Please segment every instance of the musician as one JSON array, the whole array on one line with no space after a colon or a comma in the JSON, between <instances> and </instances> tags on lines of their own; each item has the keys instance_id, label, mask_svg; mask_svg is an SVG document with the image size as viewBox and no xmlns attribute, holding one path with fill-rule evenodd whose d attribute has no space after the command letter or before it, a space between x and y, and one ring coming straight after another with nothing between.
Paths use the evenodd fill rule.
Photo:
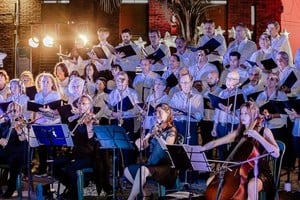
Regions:
<instances>
[{"instance_id":1,"label":"musician","mask_svg":"<svg viewBox=\"0 0 300 200\"><path fill-rule=\"evenodd\" d=\"M106 90L107 80L103 77L99 77L96 81L96 93L94 97L93 98L93 103L94 107L100 107L100 111L97 113L96 114L96 118L100 120L100 124L108 124L108 119L109 117L105 115L105 105L106 107L105 101L107 101L108 95L106 92Z\"/></svg>"},{"instance_id":2,"label":"musician","mask_svg":"<svg viewBox=\"0 0 300 200\"><path fill-rule=\"evenodd\" d=\"M147 55L146 56L151 54L155 52L160 49L161 50L162 50L165 55L162 59L155 63L152 63L151 71L153 71L161 75L166 69L167 64L168 66L168 61L170 56L170 52L169 47L164 44L161 44L160 42L161 36L160 31L155 29L151 29L148 33L149 41L150 41L150 45L146 46L145 49L144 49Z\"/></svg>"},{"instance_id":3,"label":"musician","mask_svg":"<svg viewBox=\"0 0 300 200\"><path fill-rule=\"evenodd\" d=\"M179 83L182 90L175 93L171 99L170 104L171 108L178 109L174 111L174 122L177 129L179 133L183 135L185 139L185 143L192 145L198 145L197 123L202 119L204 110L203 103L203 99L202 95L192 90L193 80L192 76L189 73L180 77ZM188 139L190 141L187 143Z\"/></svg>"},{"instance_id":4,"label":"musician","mask_svg":"<svg viewBox=\"0 0 300 200\"><path fill-rule=\"evenodd\" d=\"M97 32L99 43L93 47L101 47L103 50L107 58L108 59L96 58L98 57L94 54L91 55L93 55L92 59L94 59L94 63L96 66L98 71L110 70L111 69L111 65L113 58L114 47L110 44L108 43L107 38L108 38L110 33L109 32L108 28L102 27L100 27L97 31Z\"/></svg>"},{"instance_id":5,"label":"musician","mask_svg":"<svg viewBox=\"0 0 300 200\"><path fill-rule=\"evenodd\" d=\"M68 89L68 104L70 104L74 106L76 105L76 100L83 94L84 87L84 83L85 83L83 79L79 77L75 77L73 78L72 78L69 84ZM73 104L74 102L75 104Z\"/></svg>"},{"instance_id":6,"label":"musician","mask_svg":"<svg viewBox=\"0 0 300 200\"><path fill-rule=\"evenodd\" d=\"M159 104L164 103L168 103L170 102L170 98L164 91L166 87L166 80L163 78L157 78L156 80L155 78L153 92L148 97L146 101L146 109L147 109L144 114L146 115L143 124L143 128L145 129L146 133L154 126L155 122L155 117L154 113L151 113L152 109L153 108L154 108Z\"/></svg>"},{"instance_id":7,"label":"musician","mask_svg":"<svg viewBox=\"0 0 300 200\"><path fill-rule=\"evenodd\" d=\"M265 123L264 125L269 128L272 132L275 139L283 141L286 145L286 151L285 155L283 159L283 163L285 166L289 166L293 163L291 163L292 159L288 159L292 154L292 147L291 142L292 136L289 130L289 127L287 127L287 122L288 115L284 114L276 113L270 113L268 109L264 109L262 113L265 117L266 118ZM284 92L280 91L278 87L279 83L279 77L277 73L270 73L267 79L266 86L265 90L261 93L258 96L256 100L258 106L261 106L269 101L269 100L284 101L288 100L287 96Z\"/></svg>"},{"instance_id":8,"label":"musician","mask_svg":"<svg viewBox=\"0 0 300 200\"><path fill-rule=\"evenodd\" d=\"M258 66L258 67L262 69L262 78L261 78L263 82L266 82L267 77L270 72L270 71L265 69L265 68L261 63L261 61L266 60L271 58L275 61L276 56L278 52L277 50L271 47L271 36L267 33L262 33L259 38L259 45L260 49L259 49L252 54L249 60L256 63ZM276 68L273 70L271 71L275 72ZM251 66L250 64L249 66Z\"/></svg>"},{"instance_id":9,"label":"musician","mask_svg":"<svg viewBox=\"0 0 300 200\"><path fill-rule=\"evenodd\" d=\"M58 91L60 92L60 96L61 95L63 100L67 101L67 90L69 82L69 74L67 66L62 62L58 63L57 63L54 68L54 73L53 73L56 79L58 87Z\"/></svg>"},{"instance_id":10,"label":"musician","mask_svg":"<svg viewBox=\"0 0 300 200\"><path fill-rule=\"evenodd\" d=\"M247 37L247 29L248 29L246 25L242 23L237 23L235 26L235 31L236 35L235 40L229 43L227 50L225 56L224 54L223 65L225 66L229 65L229 56L230 52L235 51L239 52L241 54L240 63L243 66L246 61L246 60L250 58L250 57L257 49L256 43L251 40L251 39Z\"/></svg>"},{"instance_id":11,"label":"musician","mask_svg":"<svg viewBox=\"0 0 300 200\"><path fill-rule=\"evenodd\" d=\"M90 61L87 56L87 49L85 48L85 44L82 38L76 36L74 46L68 56L69 57L65 57L61 56L62 61L67 67L69 73L70 73L75 70L79 72L80 75L83 75L84 71L84 68Z\"/></svg>"},{"instance_id":12,"label":"musician","mask_svg":"<svg viewBox=\"0 0 300 200\"><path fill-rule=\"evenodd\" d=\"M207 102L204 101L204 104L206 103L209 105L204 105L204 113L203 119L201 120L199 125L201 129L202 144L205 144L209 142L215 138L211 134L211 132L213 128L214 121L214 117L215 109L213 109L212 105ZM209 99L208 94L210 93L214 95L218 96L222 89L218 86L219 77L218 75L218 71L212 71L208 73L206 83L207 81L208 88L205 89L202 94L204 98L205 98ZM208 158L212 158L212 151L210 151L206 154Z\"/></svg>"},{"instance_id":13,"label":"musician","mask_svg":"<svg viewBox=\"0 0 300 200\"><path fill-rule=\"evenodd\" d=\"M143 102L145 102L147 98L152 91L151 90L153 89L154 81L156 78L160 77L160 75L152 71L151 70L151 62L149 59L145 58L140 61L140 66L142 70L142 72L141 74L137 74L133 82L133 86L136 91L137 91Z\"/></svg>"},{"instance_id":14,"label":"musician","mask_svg":"<svg viewBox=\"0 0 300 200\"><path fill-rule=\"evenodd\" d=\"M206 88L207 86L206 82L206 78L209 72L214 71L218 72L218 70L216 66L215 65L208 62L208 52L204 50L199 50L198 53L197 59L198 57L198 59L195 65L189 66L189 71L191 75L192 75L194 80L201 80L204 87ZM196 54L195 55L196 57Z\"/></svg>"},{"instance_id":15,"label":"musician","mask_svg":"<svg viewBox=\"0 0 300 200\"><path fill-rule=\"evenodd\" d=\"M196 54L189 49L187 47L187 42L184 37L179 35L180 36L177 36L175 40L176 50L176 55L178 55L180 59L180 66L188 68L188 67L193 65L197 62L196 55Z\"/></svg>"},{"instance_id":16,"label":"musician","mask_svg":"<svg viewBox=\"0 0 300 200\"><path fill-rule=\"evenodd\" d=\"M293 123L292 134L292 138L293 150L296 157L300 160L300 147L299 149L300 143L300 113L298 113L292 108L291 110L287 109L284 110L288 113L290 119ZM300 184L300 171L298 171L298 179L297 177L298 183L298 187ZM297 99L300 99L300 94L298 94Z\"/></svg>"},{"instance_id":17,"label":"musician","mask_svg":"<svg viewBox=\"0 0 300 200\"><path fill-rule=\"evenodd\" d=\"M215 32L215 23L213 20L209 19L208 19L203 22L204 24L204 34L200 36L199 41L197 46L202 46L208 42L209 40L213 38L217 40L217 41L222 44L214 50L212 53L208 55L208 61L212 63L218 68L220 74L222 70L223 55L224 56L225 54L227 49L226 45L226 41L223 35Z\"/></svg>"},{"instance_id":18,"label":"musician","mask_svg":"<svg viewBox=\"0 0 300 200\"><path fill-rule=\"evenodd\" d=\"M3 99L1 100L6 100L7 98L10 94L9 81L9 77L6 71L1 69L0 72L0 100Z\"/></svg>"},{"instance_id":19,"label":"musician","mask_svg":"<svg viewBox=\"0 0 300 200\"><path fill-rule=\"evenodd\" d=\"M144 197L145 195L144 186L146 182L146 177L151 177L158 182L163 185L168 186L173 186L175 182L176 178L176 169L171 167L171 162L168 155L162 148L160 144L161 142L163 145L170 144L174 144L176 140L177 136L177 131L173 123L173 118L172 113L170 108L167 104L163 103L157 105L156 110L156 124L153 128L151 132L143 138L140 138L141 142L141 148L146 148L150 146L152 151L146 163L141 165L136 164L128 166L124 171L125 177L133 184L131 192L127 200L134 200L139 193L141 185L142 189Z\"/></svg>"},{"instance_id":20,"label":"musician","mask_svg":"<svg viewBox=\"0 0 300 200\"><path fill-rule=\"evenodd\" d=\"M51 102L56 101L61 99L60 92L59 94L57 84L53 75L49 73L41 73L39 77L41 78L36 80L38 81L36 82L40 83L40 91L35 95L34 102L41 104L46 104ZM60 117L57 111L53 110L52 110L48 107L44 108L40 108L41 112L39 112L35 113L34 120L36 120L36 123L41 124L53 124L60 123L61 121ZM46 176L47 170L47 153L48 149L44 146L40 146L36 149L38 149L39 159L39 169L37 173L35 174L38 176ZM37 84L36 87L38 88Z\"/></svg>"},{"instance_id":21,"label":"musician","mask_svg":"<svg viewBox=\"0 0 300 200\"><path fill-rule=\"evenodd\" d=\"M96 86L95 84L96 80L99 76L97 69L95 64L91 63L90 63L86 65L84 71L84 75L82 77L85 81L84 89L84 93L87 94L92 97L95 95L96 90Z\"/></svg>"},{"instance_id":22,"label":"musician","mask_svg":"<svg viewBox=\"0 0 300 200\"><path fill-rule=\"evenodd\" d=\"M298 75L296 68L290 65L289 64L289 56L286 52L282 51L280 51L276 56L276 62L279 69L279 79L280 77L279 85L281 86L280 90L284 92L288 95L292 96L296 96L300 91L300 78ZM297 78L297 81L293 84L291 88L289 88L285 85L283 85L283 84L292 72L294 73Z\"/></svg>"},{"instance_id":23,"label":"musician","mask_svg":"<svg viewBox=\"0 0 300 200\"><path fill-rule=\"evenodd\" d=\"M0 152L0 164L8 164L9 168L9 177L6 192L1 197L5 199L11 197L14 192L16 188L16 183L18 174L25 163L27 144L26 137L23 131L23 125L22 106L15 102L13 102L8 105L7 112L8 120L0 124L0 143L1 147Z\"/></svg>"},{"instance_id":24,"label":"musician","mask_svg":"<svg viewBox=\"0 0 300 200\"><path fill-rule=\"evenodd\" d=\"M137 137L134 131L134 119L141 110L137 105L140 101L138 94L134 89L128 87L128 81L129 79L125 71L120 71L116 76L116 88L112 90L108 96L108 101L106 108L106 115L110 117L110 123L113 125L119 125L129 132L128 134L130 141L134 141ZM129 153L124 161L124 165L126 166L129 164L135 163L136 158L136 154L130 150L122 150ZM124 101L127 99L128 101Z\"/></svg>"},{"instance_id":25,"label":"musician","mask_svg":"<svg viewBox=\"0 0 300 200\"><path fill-rule=\"evenodd\" d=\"M126 72L131 80L135 80L134 79L136 75L136 69L138 66L140 62L141 56L141 51L140 47L131 41L132 37L131 31L127 28L126 28L122 30L121 35L122 43L118 44L119 45L114 48L118 48L129 45L133 48L136 54L128 57L123 57L125 56L124 52L116 52L115 55L115 59L114 63L117 64L119 64Z\"/></svg>"},{"instance_id":26,"label":"musician","mask_svg":"<svg viewBox=\"0 0 300 200\"><path fill-rule=\"evenodd\" d=\"M10 87L11 95L7 98L7 102L8 102L12 101L17 103L21 105L22 109L23 109L22 112L25 118L28 119L30 118L30 112L27 111L27 102L29 101L29 97L25 95L25 89L24 85L22 81L18 79L12 79L10 82Z\"/></svg>"},{"instance_id":27,"label":"musician","mask_svg":"<svg viewBox=\"0 0 300 200\"><path fill-rule=\"evenodd\" d=\"M105 192L110 192L111 188L109 181L108 175L109 175L108 171L101 171L101 167L100 165L107 161L99 156L99 142L96 140L93 129L93 125L95 121L95 116L93 113L93 107L92 103L93 101L91 97L87 95L82 95L78 101L78 113L80 117L74 120L69 123L69 129L71 133L74 145L71 154L67 154L65 157L61 157L55 160L54 164L55 170L55 174L60 181L66 186L67 190L62 196L72 199L78 199L77 188L77 176L76 171L85 168L91 167L95 170L93 176L96 182L97 186L97 191L101 191L103 187Z\"/></svg>"},{"instance_id":28,"label":"musician","mask_svg":"<svg viewBox=\"0 0 300 200\"><path fill-rule=\"evenodd\" d=\"M265 84L261 79L262 71L259 67L255 66L253 67L251 67L248 69L249 83L245 84L242 88L243 91L245 95L247 95L264 90Z\"/></svg>"},{"instance_id":29,"label":"musician","mask_svg":"<svg viewBox=\"0 0 300 200\"><path fill-rule=\"evenodd\" d=\"M34 78L32 72L28 71L23 71L20 75L20 77L19 77L22 82L24 83L25 87L30 87L35 85Z\"/></svg>"},{"instance_id":30,"label":"musician","mask_svg":"<svg viewBox=\"0 0 300 200\"><path fill-rule=\"evenodd\" d=\"M276 142L270 129L266 127L262 127L262 123L257 119L259 115L259 108L252 102L247 102L241 106L240 113L240 122L237 129L230 133L216 140L214 140L202 146L200 151L206 151L215 147L226 144L231 143L237 144L243 138L247 139L235 152L237 153L232 157L238 159L239 155L245 153L246 155L245 158L248 159L267 153L276 158L279 157L279 148ZM274 194L275 194L272 174L266 159L260 159L258 163L259 172L258 177L257 188L257 192L263 190L267 192L267 199L274 199ZM247 199L244 197L248 196L248 199L255 199L256 195L254 190L255 186L255 181L253 173L253 165L247 174L243 174L243 172L247 172L247 170L244 171L240 169L241 182L245 181L248 183L241 183L243 188L247 186L245 189L245 194L239 199ZM208 185L208 189L206 193L206 198L209 192L214 195L216 194L211 191L210 187L214 181L213 181ZM250 153L245 149L249 149L251 153L255 152L254 156L251 156L245 152ZM231 187L229 182L226 183L230 185L224 185L224 187ZM231 199L231 197L225 197L225 199ZM234 161L244 161L242 160L231 160Z\"/></svg>"},{"instance_id":31,"label":"musician","mask_svg":"<svg viewBox=\"0 0 300 200\"><path fill-rule=\"evenodd\" d=\"M217 137L222 137L232 130L236 128L239 122L239 110L231 111L230 108L235 105L232 105L232 104L224 106L223 104L218 104L220 105L220 109L216 108L213 120L214 118L214 124L212 132L211 131L212 136ZM219 94L218 96L222 98L228 98L237 94L243 93L239 88L238 90L239 78L239 73L236 71L232 71L227 74L226 81L226 89L222 90ZM218 147L218 155L221 160L225 159L225 155L228 150L226 145L223 145Z\"/></svg>"}]
</instances>

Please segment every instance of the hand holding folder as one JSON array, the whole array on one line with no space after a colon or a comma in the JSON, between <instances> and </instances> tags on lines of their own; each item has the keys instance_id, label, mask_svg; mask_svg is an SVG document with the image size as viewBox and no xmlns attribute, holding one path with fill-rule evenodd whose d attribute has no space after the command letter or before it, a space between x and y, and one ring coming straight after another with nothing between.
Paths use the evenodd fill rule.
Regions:
<instances>
[{"instance_id":1,"label":"hand holding folder","mask_svg":"<svg viewBox=\"0 0 300 200\"><path fill-rule=\"evenodd\" d=\"M214 52L216 48L218 48L221 44L220 42L213 38L212 38L202 46L198 47L199 48L194 48L190 47L191 51L195 52L199 50L204 50L207 55L212 53L216 54L218 52Z\"/></svg>"},{"instance_id":2,"label":"hand holding folder","mask_svg":"<svg viewBox=\"0 0 300 200\"><path fill-rule=\"evenodd\" d=\"M163 58L165 57L165 53L159 48L158 50L151 54L147 55L147 59L153 60L153 64L157 63L159 61Z\"/></svg>"},{"instance_id":3,"label":"hand holding folder","mask_svg":"<svg viewBox=\"0 0 300 200\"><path fill-rule=\"evenodd\" d=\"M280 88L284 87L288 87L286 88L291 89L296 82L297 80L297 78L294 72L292 70L291 72L286 79L283 84L281 84Z\"/></svg>"},{"instance_id":4,"label":"hand holding folder","mask_svg":"<svg viewBox=\"0 0 300 200\"><path fill-rule=\"evenodd\" d=\"M132 46L130 45L126 45L124 46L120 46L122 47L115 48L115 51L120 54L123 54L122 58L126 58L131 56L136 55L136 53Z\"/></svg>"},{"instance_id":5,"label":"hand holding folder","mask_svg":"<svg viewBox=\"0 0 300 200\"><path fill-rule=\"evenodd\" d=\"M93 50L94 54L96 55L97 59L107 59L107 57L102 47L94 47ZM90 54L89 56L91 57Z\"/></svg>"},{"instance_id":6,"label":"hand holding folder","mask_svg":"<svg viewBox=\"0 0 300 200\"><path fill-rule=\"evenodd\" d=\"M208 96L213 107L216 108L223 110L224 109L228 111L233 111L233 106L235 102L235 95L231 96L228 98L222 98L217 96L210 93L209 92ZM240 93L236 95L236 109L239 109L242 104L245 103L244 95Z\"/></svg>"}]
</instances>

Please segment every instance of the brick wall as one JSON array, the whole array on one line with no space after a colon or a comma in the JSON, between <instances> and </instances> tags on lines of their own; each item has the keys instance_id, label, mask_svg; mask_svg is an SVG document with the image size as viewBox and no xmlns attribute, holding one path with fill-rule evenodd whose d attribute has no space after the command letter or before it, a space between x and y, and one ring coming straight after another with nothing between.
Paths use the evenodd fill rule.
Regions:
<instances>
[{"instance_id":1,"label":"brick wall","mask_svg":"<svg viewBox=\"0 0 300 200\"><path fill-rule=\"evenodd\" d=\"M14 57L14 51L15 53L14 45L15 47L14 38L14 32L16 28L14 24L14 18L15 6L16 0L6 0L1 2L0 7L0 49L6 52L8 56L4 61L4 68L12 78L14 75L14 64L15 66ZM27 43L28 37L30 30L30 23L36 23L40 22L41 14L41 7L40 0L33 0L29 1L18 1L20 2L19 6L20 10L19 17L20 21L19 22L19 31L18 29L19 37L19 47L23 46Z\"/></svg>"},{"instance_id":2,"label":"brick wall","mask_svg":"<svg viewBox=\"0 0 300 200\"><path fill-rule=\"evenodd\" d=\"M149 25L149 29L156 29L160 30L162 38L163 37L164 37L166 31L171 32L171 26L168 18L167 18L169 13L168 12L168 11L163 10L163 8L161 4L158 0L149 0L149 22L148 20Z\"/></svg>"},{"instance_id":3,"label":"brick wall","mask_svg":"<svg viewBox=\"0 0 300 200\"><path fill-rule=\"evenodd\" d=\"M257 42L257 39L262 32L265 32L266 28L268 22L271 21L275 20L280 22L281 20L281 14L283 10L282 5L283 7L281 0L263 0L265 1L257 0L229 0L228 3L228 27L230 28L236 24L237 23L242 22L246 24L250 29L250 30L254 30L256 34L256 38L253 39ZM256 9L256 24L255 26L251 26L251 5L255 5Z\"/></svg>"}]
</instances>

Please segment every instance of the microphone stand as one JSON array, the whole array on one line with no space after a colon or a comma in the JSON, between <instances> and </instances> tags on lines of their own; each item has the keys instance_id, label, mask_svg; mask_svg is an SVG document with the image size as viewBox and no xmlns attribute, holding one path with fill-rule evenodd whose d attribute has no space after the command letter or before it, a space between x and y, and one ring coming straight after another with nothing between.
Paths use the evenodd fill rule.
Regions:
<instances>
[{"instance_id":1,"label":"microphone stand","mask_svg":"<svg viewBox=\"0 0 300 200\"><path fill-rule=\"evenodd\" d=\"M232 114L233 115L231 123L231 132L233 132L234 121L236 109L237 97L238 92L238 88L240 84L237 84L235 87L235 91L234 102Z\"/></svg>"},{"instance_id":2,"label":"microphone stand","mask_svg":"<svg viewBox=\"0 0 300 200\"><path fill-rule=\"evenodd\" d=\"M191 90L187 95L187 107L188 105L187 119L185 139L187 145L189 145L190 137L191 137L190 134L190 130L191 114L191 103L190 99L191 95ZM185 187L189 188L190 191L190 188L191 190L190 185L188 182L188 168L185 172ZM189 197L191 197L191 194L189 194Z\"/></svg>"}]
</instances>

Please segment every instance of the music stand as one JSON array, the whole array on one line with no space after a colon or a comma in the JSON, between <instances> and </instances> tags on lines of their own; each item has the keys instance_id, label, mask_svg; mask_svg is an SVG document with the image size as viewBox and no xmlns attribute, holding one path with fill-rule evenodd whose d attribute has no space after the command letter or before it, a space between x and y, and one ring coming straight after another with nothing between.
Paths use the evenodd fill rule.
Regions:
<instances>
[{"instance_id":1,"label":"music stand","mask_svg":"<svg viewBox=\"0 0 300 200\"><path fill-rule=\"evenodd\" d=\"M70 147L74 146L72 138L69 132L68 126L65 124L44 125L38 124L33 124L32 127L32 132L28 135L33 139L30 139L29 145L32 147L36 147L41 145L50 146L66 146ZM50 160L46 160L51 163L51 177L53 177L53 161L52 159ZM50 188L51 193L52 192L56 191L53 189L53 181L51 181L52 182L51 184L52 188ZM52 157L52 152L50 149L50 154Z\"/></svg>"},{"instance_id":2,"label":"music stand","mask_svg":"<svg viewBox=\"0 0 300 200\"><path fill-rule=\"evenodd\" d=\"M192 169L195 171L206 172L210 172L212 171L207 159L205 153L200 151L200 146L192 145L166 145L172 160L174 164L176 169L186 170L188 169Z\"/></svg>"},{"instance_id":3,"label":"music stand","mask_svg":"<svg viewBox=\"0 0 300 200\"><path fill-rule=\"evenodd\" d=\"M207 172L211 172L211 168L207 160L205 153L200 151L200 146L190 145L166 145L167 148L171 159L172 163L175 167L177 169L185 171L191 169L195 171ZM193 198L192 197L191 189L190 185L191 184L186 181L189 188L189 199Z\"/></svg>"},{"instance_id":4,"label":"music stand","mask_svg":"<svg viewBox=\"0 0 300 200\"><path fill-rule=\"evenodd\" d=\"M97 126L93 126L93 129L96 135L96 136L100 142L101 146L101 148L106 149L112 149L113 151L113 199L115 199L115 172L116 168L115 164L116 154L116 149L134 149L133 145L131 144L128 136L125 129L119 126L113 125L95 125Z\"/></svg>"}]
</instances>

